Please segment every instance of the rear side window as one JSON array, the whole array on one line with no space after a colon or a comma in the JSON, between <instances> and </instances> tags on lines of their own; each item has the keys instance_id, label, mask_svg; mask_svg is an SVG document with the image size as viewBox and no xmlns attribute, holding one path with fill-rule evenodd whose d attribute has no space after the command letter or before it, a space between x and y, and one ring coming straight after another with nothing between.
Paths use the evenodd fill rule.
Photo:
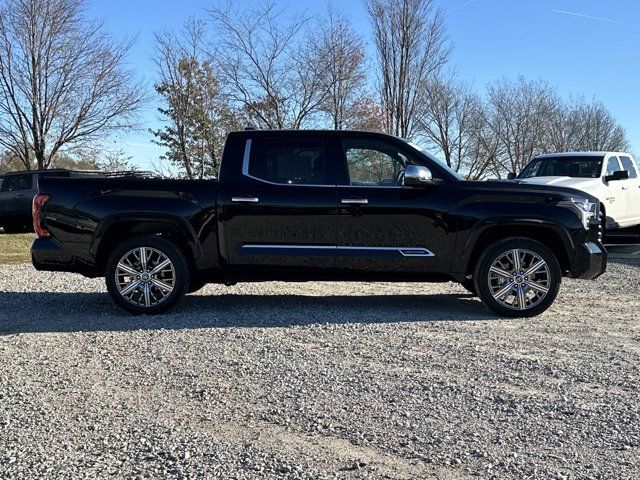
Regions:
<instances>
[{"instance_id":1,"label":"rear side window","mask_svg":"<svg viewBox=\"0 0 640 480\"><path fill-rule=\"evenodd\" d=\"M617 157L610 157L607 162L607 166L606 175L612 175L615 171L619 171L620 167L618 162Z\"/></svg>"},{"instance_id":2,"label":"rear side window","mask_svg":"<svg viewBox=\"0 0 640 480\"><path fill-rule=\"evenodd\" d=\"M327 185L323 141L318 139L252 139L251 152L248 168L248 174L253 177L273 183L284 184Z\"/></svg>"},{"instance_id":3,"label":"rear side window","mask_svg":"<svg viewBox=\"0 0 640 480\"><path fill-rule=\"evenodd\" d=\"M629 178L637 178L637 172L634 164L630 157L624 156L620 156L619 158L622 165L623 170L627 171L629 174Z\"/></svg>"},{"instance_id":4,"label":"rear side window","mask_svg":"<svg viewBox=\"0 0 640 480\"><path fill-rule=\"evenodd\" d=\"M4 191L11 191L30 190L32 187L32 175L10 175L3 178L1 190Z\"/></svg>"}]
</instances>

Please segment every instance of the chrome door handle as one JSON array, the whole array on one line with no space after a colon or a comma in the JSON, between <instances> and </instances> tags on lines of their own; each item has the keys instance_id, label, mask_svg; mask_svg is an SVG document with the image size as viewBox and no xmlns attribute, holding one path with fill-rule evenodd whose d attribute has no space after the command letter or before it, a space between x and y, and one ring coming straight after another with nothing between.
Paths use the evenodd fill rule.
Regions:
<instances>
[{"instance_id":1,"label":"chrome door handle","mask_svg":"<svg viewBox=\"0 0 640 480\"><path fill-rule=\"evenodd\" d=\"M341 202L342 204L351 205L363 205L368 204L368 200L366 199L356 198L353 198L349 199L342 199Z\"/></svg>"},{"instance_id":2,"label":"chrome door handle","mask_svg":"<svg viewBox=\"0 0 640 480\"><path fill-rule=\"evenodd\" d=\"M232 197L232 202L237 203L258 203L259 199L256 197Z\"/></svg>"}]
</instances>

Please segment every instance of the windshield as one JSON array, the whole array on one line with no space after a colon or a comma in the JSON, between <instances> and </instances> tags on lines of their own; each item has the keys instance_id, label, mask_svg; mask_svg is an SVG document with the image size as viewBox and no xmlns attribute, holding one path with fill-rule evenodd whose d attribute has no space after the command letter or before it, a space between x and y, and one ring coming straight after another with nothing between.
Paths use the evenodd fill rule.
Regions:
<instances>
[{"instance_id":1,"label":"windshield","mask_svg":"<svg viewBox=\"0 0 640 480\"><path fill-rule=\"evenodd\" d=\"M427 157L431 160L436 162L440 167L444 169L457 179L460 180L465 180L464 177L452 168L447 165L447 164L436 157L426 152L425 149L414 143L405 139L401 139L408 145L421 154Z\"/></svg>"},{"instance_id":2,"label":"windshield","mask_svg":"<svg viewBox=\"0 0 640 480\"><path fill-rule=\"evenodd\" d=\"M601 173L603 156L560 156L554 157L535 158L528 164L517 178L525 178L549 176L562 177L587 178L599 178Z\"/></svg>"}]
</instances>

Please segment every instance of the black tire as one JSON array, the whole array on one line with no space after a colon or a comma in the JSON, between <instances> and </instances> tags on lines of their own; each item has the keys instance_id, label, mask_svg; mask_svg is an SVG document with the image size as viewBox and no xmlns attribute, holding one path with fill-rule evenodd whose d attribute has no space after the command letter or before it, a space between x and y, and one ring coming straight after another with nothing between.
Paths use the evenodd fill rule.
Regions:
<instances>
[{"instance_id":1,"label":"black tire","mask_svg":"<svg viewBox=\"0 0 640 480\"><path fill-rule=\"evenodd\" d=\"M151 315L164 313L178 303L186 294L189 282L189 270L186 258L181 250L171 242L158 236L139 236L124 242L113 251L108 260L105 273L107 289L115 303L120 307L130 313L138 315L143 314ZM145 247L154 250L149 257L149 262L153 261L154 256L164 255L171 263L173 269L170 273L173 284L173 288L169 294L157 287L148 287L161 298L157 303L147 306L135 303L121 294L116 279L118 264L125 255L141 247ZM136 281L134 277L128 275L130 283ZM141 288L135 288L131 291L140 293ZM148 284L154 280L149 277ZM157 300L154 296L153 301Z\"/></svg>"},{"instance_id":2,"label":"black tire","mask_svg":"<svg viewBox=\"0 0 640 480\"><path fill-rule=\"evenodd\" d=\"M476 266L474 277L475 286L479 296L488 308L501 316L514 317L533 317L545 311L552 304L556 297L561 283L561 269L558 261L554 254L545 246L539 242L527 238L517 237L512 237L497 242L489 246L482 254ZM488 277L493 263L498 262L500 258L514 258L512 254L508 257L513 250L518 250L522 252L522 271L526 272L533 262L534 255L543 260L546 266L529 276L519 275L513 276L511 271L514 265L509 265L508 269L504 267L505 273L509 273L509 277L494 274L493 280ZM509 284L513 285L512 289L496 299L491 291L498 293L504 288L509 289ZM546 287L546 294L533 287ZM520 309L520 298L524 299L523 304L525 308ZM526 259L532 259L528 265ZM538 280L541 275L545 280ZM503 278L505 283L499 284Z\"/></svg>"},{"instance_id":3,"label":"black tire","mask_svg":"<svg viewBox=\"0 0 640 480\"><path fill-rule=\"evenodd\" d=\"M474 279L465 279L462 283L461 281L461 286L463 287L469 292L474 295L477 295Z\"/></svg>"}]
</instances>

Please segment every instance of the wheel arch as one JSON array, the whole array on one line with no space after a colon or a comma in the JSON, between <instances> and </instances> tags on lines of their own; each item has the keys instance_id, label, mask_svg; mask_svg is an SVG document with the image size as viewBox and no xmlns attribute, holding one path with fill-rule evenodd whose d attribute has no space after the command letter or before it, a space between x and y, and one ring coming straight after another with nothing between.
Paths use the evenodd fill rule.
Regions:
<instances>
[{"instance_id":1,"label":"wheel arch","mask_svg":"<svg viewBox=\"0 0 640 480\"><path fill-rule=\"evenodd\" d=\"M143 214L139 215L127 215L126 219L119 217L106 218L101 223L94 235L90 252L96 260L96 268L103 274L110 254L116 246L132 238L147 235L158 235L169 240L182 250L192 271L197 260L202 254L197 235L189 223L178 217Z\"/></svg>"},{"instance_id":2,"label":"wheel arch","mask_svg":"<svg viewBox=\"0 0 640 480\"><path fill-rule=\"evenodd\" d=\"M472 274L481 255L489 246L500 240L511 237L525 237L539 242L551 250L557 258L563 274L571 270L572 258L570 253L573 248L573 243L569 234L566 230L556 225L528 222L513 222L511 223L501 223L489 224L477 229L469 238L463 254L464 270L467 275Z\"/></svg>"}]
</instances>

